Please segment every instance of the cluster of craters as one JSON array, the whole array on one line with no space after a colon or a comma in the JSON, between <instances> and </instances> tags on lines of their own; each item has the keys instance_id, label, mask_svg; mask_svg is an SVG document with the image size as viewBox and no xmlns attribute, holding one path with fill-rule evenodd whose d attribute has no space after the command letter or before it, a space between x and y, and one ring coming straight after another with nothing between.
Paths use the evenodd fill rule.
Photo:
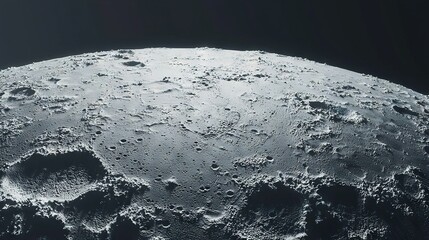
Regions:
<instances>
[{"instance_id":1,"label":"cluster of craters","mask_svg":"<svg viewBox=\"0 0 429 240\"><path fill-rule=\"evenodd\" d=\"M124 176L110 173L103 165L102 161L91 150L81 147L73 149L51 151L43 148L29 154L18 161L4 166L1 175L1 222L0 235L2 239L40 239L44 238L53 239L68 239L70 234L82 231L101 231L114 222L118 213L126 207L130 205L131 199L134 195L142 194L149 189L149 185L141 179L131 179Z\"/></svg>"},{"instance_id":2,"label":"cluster of craters","mask_svg":"<svg viewBox=\"0 0 429 240\"><path fill-rule=\"evenodd\" d=\"M192 230L209 239L221 238L226 239L424 239L428 229L427 215L429 195L428 188L429 178L417 169L409 169L404 172L378 182L370 182L364 181L353 184L346 184L328 176L288 175L281 173L275 176L256 174L243 180L239 185L239 193L235 200L227 203L221 211L214 210L207 206L189 209L179 205L162 206L150 201L145 207L131 204L133 196L149 191L149 186L145 184L129 181L120 176L103 177L98 185L84 193L72 195L73 190L69 190L71 195L61 200L22 199L3 193L1 200L1 239L70 239L78 235L80 239L159 239L174 238L175 234L192 237ZM188 229L178 229L177 226L187 226ZM3 182L8 178L8 174L4 173ZM47 196L56 194L51 192L46 192ZM171 227L174 234L168 233Z\"/></svg>"},{"instance_id":3,"label":"cluster of craters","mask_svg":"<svg viewBox=\"0 0 429 240\"><path fill-rule=\"evenodd\" d=\"M225 223L228 236L235 239L424 239L428 231L427 215L429 194L428 183L429 178L417 169L408 169L404 173L396 174L390 178L386 178L371 182L363 181L352 184L347 184L327 176L307 176L303 175L289 176L281 173L276 176L270 176L258 175L244 181L242 185L244 199L241 207L231 206L229 219Z\"/></svg>"}]
</instances>

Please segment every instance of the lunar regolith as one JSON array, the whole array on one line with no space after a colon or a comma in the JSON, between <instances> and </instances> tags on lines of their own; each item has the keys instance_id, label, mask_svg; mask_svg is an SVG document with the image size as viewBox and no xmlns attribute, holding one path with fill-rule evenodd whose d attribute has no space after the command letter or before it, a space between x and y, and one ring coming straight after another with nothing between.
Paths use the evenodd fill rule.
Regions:
<instances>
[{"instance_id":1,"label":"lunar regolith","mask_svg":"<svg viewBox=\"0 0 429 240\"><path fill-rule=\"evenodd\" d=\"M426 239L429 233L429 97L378 78L298 58L254 51L235 51L201 48L197 49L149 49L100 52L51 60L0 71L0 231L0 239L288 239Z\"/></svg>"}]
</instances>

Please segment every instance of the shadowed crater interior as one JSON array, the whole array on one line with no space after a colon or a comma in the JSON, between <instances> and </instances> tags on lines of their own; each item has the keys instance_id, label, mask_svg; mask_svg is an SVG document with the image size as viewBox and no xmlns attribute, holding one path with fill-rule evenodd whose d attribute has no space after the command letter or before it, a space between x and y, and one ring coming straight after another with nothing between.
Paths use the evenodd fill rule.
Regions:
<instances>
[{"instance_id":1,"label":"shadowed crater interior","mask_svg":"<svg viewBox=\"0 0 429 240\"><path fill-rule=\"evenodd\" d=\"M319 189L319 193L325 201L327 201L332 204L336 206L341 205L346 207L357 208L359 204L359 199L362 199L361 198L358 191L355 187L351 186L336 184L337 185L329 186L324 186Z\"/></svg>"},{"instance_id":2,"label":"shadowed crater interior","mask_svg":"<svg viewBox=\"0 0 429 240\"><path fill-rule=\"evenodd\" d=\"M106 176L107 172L98 158L90 151L85 150L81 151L74 151L63 153L44 155L39 153L35 153L9 167L5 172L1 182L1 186L5 192L10 194L19 200L33 198L63 201L73 199L87 191L99 180Z\"/></svg>"},{"instance_id":3,"label":"shadowed crater interior","mask_svg":"<svg viewBox=\"0 0 429 240\"><path fill-rule=\"evenodd\" d=\"M303 206L305 202L304 197L302 194L280 182L277 182L272 185L265 183L258 184L254 191L248 197L246 206L241 211L240 221L245 220L250 225L256 223L256 227L261 227L263 232L267 231L276 232L280 234L290 234L299 231L299 220L301 216Z\"/></svg>"},{"instance_id":4,"label":"shadowed crater interior","mask_svg":"<svg viewBox=\"0 0 429 240\"><path fill-rule=\"evenodd\" d=\"M27 96L31 96L35 94L35 90L32 89L28 87L20 87L22 88L18 88L11 91L10 93L14 95L19 95L19 94Z\"/></svg>"}]
</instances>

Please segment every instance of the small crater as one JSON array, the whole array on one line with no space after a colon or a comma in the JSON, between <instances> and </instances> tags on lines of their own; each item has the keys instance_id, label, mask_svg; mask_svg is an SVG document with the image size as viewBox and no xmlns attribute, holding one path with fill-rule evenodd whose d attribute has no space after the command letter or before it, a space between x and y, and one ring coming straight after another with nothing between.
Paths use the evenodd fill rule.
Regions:
<instances>
[{"instance_id":1,"label":"small crater","mask_svg":"<svg viewBox=\"0 0 429 240\"><path fill-rule=\"evenodd\" d=\"M226 213L224 211L220 211L208 209L206 209L204 215L205 220L208 222L216 222L220 220L225 217Z\"/></svg>"},{"instance_id":2,"label":"small crater","mask_svg":"<svg viewBox=\"0 0 429 240\"><path fill-rule=\"evenodd\" d=\"M143 67L146 65L138 61L126 61L128 62L123 62L123 65L130 67L138 66Z\"/></svg>"},{"instance_id":3,"label":"small crater","mask_svg":"<svg viewBox=\"0 0 429 240\"><path fill-rule=\"evenodd\" d=\"M11 91L10 92L11 95L8 98L9 101L21 101L26 99L32 96L37 92L31 88L27 87L19 87L21 88L17 88Z\"/></svg>"},{"instance_id":4,"label":"small crater","mask_svg":"<svg viewBox=\"0 0 429 240\"><path fill-rule=\"evenodd\" d=\"M418 196L419 194L422 190L421 185L417 177L412 175L406 174L397 174L393 176L399 189L403 190L402 191L415 196Z\"/></svg>"},{"instance_id":5,"label":"small crater","mask_svg":"<svg viewBox=\"0 0 429 240\"><path fill-rule=\"evenodd\" d=\"M123 54L134 54L134 52L132 50L128 49L122 49L118 50L118 53Z\"/></svg>"},{"instance_id":6,"label":"small crater","mask_svg":"<svg viewBox=\"0 0 429 240\"><path fill-rule=\"evenodd\" d=\"M411 110L406 107L401 107L394 105L393 108L395 111L401 114L412 115L412 116L416 116L420 115L418 113Z\"/></svg>"},{"instance_id":7,"label":"small crater","mask_svg":"<svg viewBox=\"0 0 429 240\"><path fill-rule=\"evenodd\" d=\"M278 214L274 211L270 211L272 212L269 212L268 216L271 218L275 218L277 215Z\"/></svg>"},{"instance_id":8,"label":"small crater","mask_svg":"<svg viewBox=\"0 0 429 240\"><path fill-rule=\"evenodd\" d=\"M211 188L209 185L202 185L204 186L200 186L199 189L200 192L203 193L209 192Z\"/></svg>"},{"instance_id":9,"label":"small crater","mask_svg":"<svg viewBox=\"0 0 429 240\"><path fill-rule=\"evenodd\" d=\"M18 88L11 91L10 93L14 95L20 95L31 96L35 94L35 90L31 89L33 88L25 87L20 87L22 88Z\"/></svg>"},{"instance_id":10,"label":"small crater","mask_svg":"<svg viewBox=\"0 0 429 240\"><path fill-rule=\"evenodd\" d=\"M122 55L124 54L116 54L112 56L119 59L129 60L128 59L130 58L127 56Z\"/></svg>"},{"instance_id":11,"label":"small crater","mask_svg":"<svg viewBox=\"0 0 429 240\"><path fill-rule=\"evenodd\" d=\"M169 220L161 219L157 222L161 227L162 227L166 229L170 227L171 225L170 221Z\"/></svg>"},{"instance_id":12,"label":"small crater","mask_svg":"<svg viewBox=\"0 0 429 240\"><path fill-rule=\"evenodd\" d=\"M233 197L235 192L233 191L235 190L230 189L226 191L226 197L229 198Z\"/></svg>"},{"instance_id":13,"label":"small crater","mask_svg":"<svg viewBox=\"0 0 429 240\"><path fill-rule=\"evenodd\" d=\"M313 108L320 109L329 109L329 107L326 103L318 101L309 101L309 106Z\"/></svg>"},{"instance_id":14,"label":"small crater","mask_svg":"<svg viewBox=\"0 0 429 240\"><path fill-rule=\"evenodd\" d=\"M253 75L253 76L257 78L269 77L269 76L265 74L261 74L260 73Z\"/></svg>"},{"instance_id":15,"label":"small crater","mask_svg":"<svg viewBox=\"0 0 429 240\"><path fill-rule=\"evenodd\" d=\"M219 170L219 165L216 163L212 163L211 168L211 169L215 171L218 170Z\"/></svg>"},{"instance_id":16,"label":"small crater","mask_svg":"<svg viewBox=\"0 0 429 240\"><path fill-rule=\"evenodd\" d=\"M341 89L348 90L355 90L356 88L350 85L345 85L341 87L343 88Z\"/></svg>"},{"instance_id":17,"label":"small crater","mask_svg":"<svg viewBox=\"0 0 429 240\"><path fill-rule=\"evenodd\" d=\"M49 78L48 81L51 82L56 83L60 81L61 79L56 78L52 77L53 78Z\"/></svg>"}]
</instances>

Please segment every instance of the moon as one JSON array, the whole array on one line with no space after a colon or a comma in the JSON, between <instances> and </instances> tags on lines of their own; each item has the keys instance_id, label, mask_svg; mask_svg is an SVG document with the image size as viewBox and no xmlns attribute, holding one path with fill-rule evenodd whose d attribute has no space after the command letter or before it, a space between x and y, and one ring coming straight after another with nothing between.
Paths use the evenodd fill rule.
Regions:
<instances>
[{"instance_id":1,"label":"moon","mask_svg":"<svg viewBox=\"0 0 429 240\"><path fill-rule=\"evenodd\" d=\"M204 48L186 49L155 48L98 52L56 59L0 70L0 226L0 239L275 239L423 239L429 235L429 98L402 86L371 76L299 58L258 51L238 51Z\"/></svg>"}]
</instances>

